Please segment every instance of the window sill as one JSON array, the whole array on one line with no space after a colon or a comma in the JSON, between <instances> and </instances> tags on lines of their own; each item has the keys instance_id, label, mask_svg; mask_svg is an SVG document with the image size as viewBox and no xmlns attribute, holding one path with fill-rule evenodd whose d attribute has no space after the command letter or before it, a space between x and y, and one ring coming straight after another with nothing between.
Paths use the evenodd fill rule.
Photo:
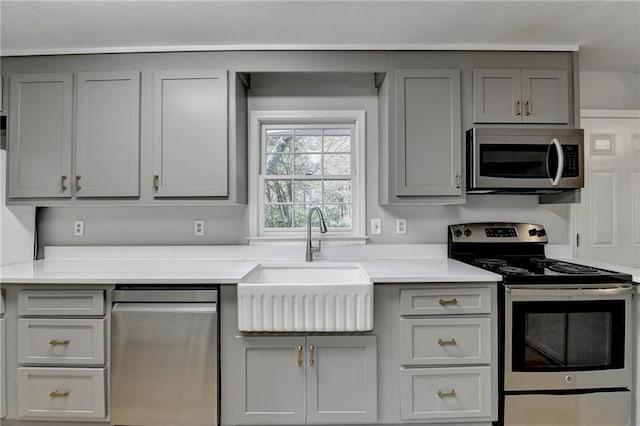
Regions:
<instances>
[{"instance_id":1,"label":"window sill","mask_svg":"<svg viewBox=\"0 0 640 426\"><path fill-rule=\"evenodd\" d=\"M259 237L246 237L250 245L288 245L292 243L302 242L306 242L306 237L302 236L261 236ZM316 234L312 234L312 241L316 241L321 240L323 243L331 245L365 245L370 237L346 236L335 235L327 236L319 236Z\"/></svg>"}]
</instances>

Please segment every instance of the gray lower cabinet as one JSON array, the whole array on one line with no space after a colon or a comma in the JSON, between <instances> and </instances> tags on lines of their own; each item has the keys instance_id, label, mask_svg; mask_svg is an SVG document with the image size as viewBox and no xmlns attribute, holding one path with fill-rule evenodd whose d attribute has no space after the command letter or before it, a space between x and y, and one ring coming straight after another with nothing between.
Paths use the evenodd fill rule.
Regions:
<instances>
[{"instance_id":1,"label":"gray lower cabinet","mask_svg":"<svg viewBox=\"0 0 640 426\"><path fill-rule=\"evenodd\" d=\"M76 197L139 197L140 107L140 73L136 71L124 71L122 72L83 72L77 74L77 105L75 165L74 188Z\"/></svg>"},{"instance_id":2,"label":"gray lower cabinet","mask_svg":"<svg viewBox=\"0 0 640 426\"><path fill-rule=\"evenodd\" d=\"M0 293L0 418L4 418L6 415L6 372L5 349L5 321L4 317L5 307L4 296L1 290Z\"/></svg>"},{"instance_id":3,"label":"gray lower cabinet","mask_svg":"<svg viewBox=\"0 0 640 426\"><path fill-rule=\"evenodd\" d=\"M8 198L34 198L38 197L57 198L71 198L72 111L73 75L69 73L35 74L15 74L10 77L10 93L8 147Z\"/></svg>"},{"instance_id":4,"label":"gray lower cabinet","mask_svg":"<svg viewBox=\"0 0 640 426\"><path fill-rule=\"evenodd\" d=\"M158 71L154 72L153 107L153 176L151 182L155 197L227 197L229 193L228 172L228 90L226 70L211 70L207 71Z\"/></svg>"},{"instance_id":5,"label":"gray lower cabinet","mask_svg":"<svg viewBox=\"0 0 640 426\"><path fill-rule=\"evenodd\" d=\"M563 69L487 69L481 68L473 70L473 115L475 123L494 123L567 124L570 118L568 71Z\"/></svg>"},{"instance_id":6,"label":"gray lower cabinet","mask_svg":"<svg viewBox=\"0 0 640 426\"><path fill-rule=\"evenodd\" d=\"M377 377L376 336L371 335L345 336L292 336L276 337L248 336L238 337L242 342L245 367L238 397L245 402L237 405L245 409L238 416L240 424L352 424L375 423L377 419Z\"/></svg>"},{"instance_id":7,"label":"gray lower cabinet","mask_svg":"<svg viewBox=\"0 0 640 426\"><path fill-rule=\"evenodd\" d=\"M17 351L15 384L16 394L16 418L20 420L57 420L61 421L84 420L89 421L106 420L108 413L107 391L107 323L104 290L93 290L62 289L44 290L18 290L17 295Z\"/></svg>"},{"instance_id":8,"label":"gray lower cabinet","mask_svg":"<svg viewBox=\"0 0 640 426\"><path fill-rule=\"evenodd\" d=\"M77 73L75 112L73 115L73 73L47 74L17 74L11 75L9 121L8 194L11 199L33 198L134 197L139 196L140 106L140 73L136 71ZM72 134L72 124L75 120L75 146Z\"/></svg>"}]
</instances>

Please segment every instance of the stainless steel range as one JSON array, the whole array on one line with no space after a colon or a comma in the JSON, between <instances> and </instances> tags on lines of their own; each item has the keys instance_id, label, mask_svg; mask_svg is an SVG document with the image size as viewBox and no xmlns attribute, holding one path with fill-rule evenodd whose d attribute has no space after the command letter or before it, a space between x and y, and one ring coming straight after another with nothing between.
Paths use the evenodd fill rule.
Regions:
<instances>
[{"instance_id":1,"label":"stainless steel range","mask_svg":"<svg viewBox=\"0 0 640 426\"><path fill-rule=\"evenodd\" d=\"M546 258L544 247L549 239L543 226L523 223L472 223L449 226L448 243L449 257L502 275L499 292L500 368L499 384L501 425L579 425L629 425L631 420L632 353L631 349L632 335L631 299L635 292L630 275Z\"/></svg>"}]
</instances>

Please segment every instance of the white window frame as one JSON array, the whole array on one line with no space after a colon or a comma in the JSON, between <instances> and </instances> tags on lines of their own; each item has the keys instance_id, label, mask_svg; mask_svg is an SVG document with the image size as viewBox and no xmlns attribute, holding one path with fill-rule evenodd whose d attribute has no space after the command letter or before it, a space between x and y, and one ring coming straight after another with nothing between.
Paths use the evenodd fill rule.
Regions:
<instances>
[{"instance_id":1,"label":"white window frame","mask_svg":"<svg viewBox=\"0 0 640 426\"><path fill-rule=\"evenodd\" d=\"M262 134L264 125L348 125L353 127L354 131L352 135L352 224L351 229L347 230L330 229L328 233L322 236L322 240L354 240L362 242L366 241L365 224L366 189L365 184L365 153L366 115L364 110L339 110L335 111L315 110L306 110L302 111L253 111L250 116L249 129L249 180L248 184L249 200L250 232L249 239L251 243L297 241L306 239L306 231L286 229L287 230L265 232L263 215L264 209L264 196L261 173L262 163Z\"/></svg>"}]
</instances>

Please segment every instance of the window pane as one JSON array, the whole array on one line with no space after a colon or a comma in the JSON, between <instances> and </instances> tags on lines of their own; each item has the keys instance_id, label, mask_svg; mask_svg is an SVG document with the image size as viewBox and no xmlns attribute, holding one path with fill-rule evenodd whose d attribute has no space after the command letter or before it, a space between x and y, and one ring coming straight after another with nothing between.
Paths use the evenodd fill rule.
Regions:
<instances>
[{"instance_id":1,"label":"window pane","mask_svg":"<svg viewBox=\"0 0 640 426\"><path fill-rule=\"evenodd\" d=\"M325 204L323 208L324 217L328 227L331 228L351 228L351 204Z\"/></svg>"},{"instance_id":2,"label":"window pane","mask_svg":"<svg viewBox=\"0 0 640 426\"><path fill-rule=\"evenodd\" d=\"M311 206L306 204L294 204L294 226L297 228L305 228L306 230L308 212ZM314 216L312 220L312 228L318 228L318 223L317 214L314 213Z\"/></svg>"},{"instance_id":3,"label":"window pane","mask_svg":"<svg viewBox=\"0 0 640 426\"><path fill-rule=\"evenodd\" d=\"M292 182L289 180L265 180L265 197L264 201L267 203L291 203L292 199Z\"/></svg>"},{"instance_id":4,"label":"window pane","mask_svg":"<svg viewBox=\"0 0 640 426\"><path fill-rule=\"evenodd\" d=\"M273 153L290 152L292 151L293 131L290 129L283 130L279 129L268 129L266 132L266 154Z\"/></svg>"},{"instance_id":5,"label":"window pane","mask_svg":"<svg viewBox=\"0 0 640 426\"><path fill-rule=\"evenodd\" d=\"M322 129L295 129L295 152L299 153L314 152L321 152L322 148Z\"/></svg>"},{"instance_id":6,"label":"window pane","mask_svg":"<svg viewBox=\"0 0 640 426\"><path fill-rule=\"evenodd\" d=\"M266 175L288 175L293 174L293 155L289 154L274 153L267 155L266 159L265 172Z\"/></svg>"},{"instance_id":7,"label":"window pane","mask_svg":"<svg viewBox=\"0 0 640 426\"><path fill-rule=\"evenodd\" d=\"M325 129L324 138L324 152L351 152L351 134L350 129Z\"/></svg>"},{"instance_id":8,"label":"window pane","mask_svg":"<svg viewBox=\"0 0 640 426\"><path fill-rule=\"evenodd\" d=\"M291 228L293 223L292 218L292 206L289 204L265 204L264 222L265 228Z\"/></svg>"},{"instance_id":9,"label":"window pane","mask_svg":"<svg viewBox=\"0 0 640 426\"><path fill-rule=\"evenodd\" d=\"M350 166L351 158L350 154L326 154L324 160L324 174L329 175L346 175L350 174Z\"/></svg>"},{"instance_id":10,"label":"window pane","mask_svg":"<svg viewBox=\"0 0 640 426\"><path fill-rule=\"evenodd\" d=\"M351 180L328 180L324 182L324 203L351 203Z\"/></svg>"},{"instance_id":11,"label":"window pane","mask_svg":"<svg viewBox=\"0 0 640 426\"><path fill-rule=\"evenodd\" d=\"M322 182L319 180L306 180L302 181L295 181L294 184L295 191L294 194L294 200L296 203L315 204L320 204L322 201Z\"/></svg>"},{"instance_id":12,"label":"window pane","mask_svg":"<svg viewBox=\"0 0 640 426\"><path fill-rule=\"evenodd\" d=\"M301 175L315 175L321 173L321 168L322 154L295 154L295 161L294 174Z\"/></svg>"}]
</instances>

